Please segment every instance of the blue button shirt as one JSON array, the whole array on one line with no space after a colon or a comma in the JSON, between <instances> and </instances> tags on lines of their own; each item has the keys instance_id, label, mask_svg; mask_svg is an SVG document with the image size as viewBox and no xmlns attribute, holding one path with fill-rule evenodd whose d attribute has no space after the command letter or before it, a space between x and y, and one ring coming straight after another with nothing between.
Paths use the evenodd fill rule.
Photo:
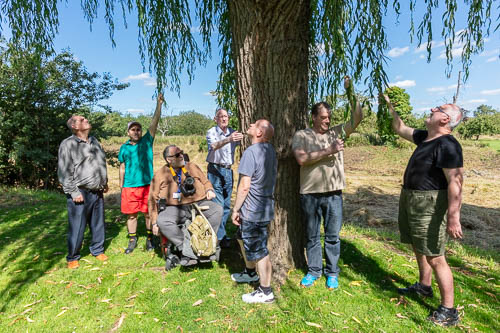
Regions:
<instances>
[{"instance_id":1,"label":"blue button shirt","mask_svg":"<svg viewBox=\"0 0 500 333\"><path fill-rule=\"evenodd\" d=\"M231 165L234 163L234 155L235 149L239 142L231 142L216 150L211 149L211 144L225 139L229 137L235 130L228 127L225 133L217 126L208 129L206 137L208 146L208 153L206 161L210 163L222 164Z\"/></svg>"}]
</instances>

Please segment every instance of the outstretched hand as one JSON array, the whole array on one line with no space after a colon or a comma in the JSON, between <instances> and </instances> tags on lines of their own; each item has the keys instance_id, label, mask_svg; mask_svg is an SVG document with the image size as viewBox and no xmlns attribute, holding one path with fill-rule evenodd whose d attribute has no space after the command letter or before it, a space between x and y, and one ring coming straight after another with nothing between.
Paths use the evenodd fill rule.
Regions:
<instances>
[{"instance_id":1,"label":"outstretched hand","mask_svg":"<svg viewBox=\"0 0 500 333\"><path fill-rule=\"evenodd\" d=\"M347 76L344 76L344 87L346 90L349 89L350 85L351 85L351 81L349 76L345 75Z\"/></svg>"},{"instance_id":2,"label":"outstretched hand","mask_svg":"<svg viewBox=\"0 0 500 333\"><path fill-rule=\"evenodd\" d=\"M160 93L158 94L157 103L161 105L161 104L165 102L164 97L162 93Z\"/></svg>"}]
</instances>

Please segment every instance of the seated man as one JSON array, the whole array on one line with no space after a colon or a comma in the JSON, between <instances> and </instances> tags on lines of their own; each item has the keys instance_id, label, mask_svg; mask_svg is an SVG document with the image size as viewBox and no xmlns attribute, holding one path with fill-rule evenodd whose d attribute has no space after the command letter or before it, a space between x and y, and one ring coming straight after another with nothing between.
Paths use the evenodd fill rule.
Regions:
<instances>
[{"instance_id":1,"label":"seated man","mask_svg":"<svg viewBox=\"0 0 500 333\"><path fill-rule=\"evenodd\" d=\"M215 233L217 233L221 220L223 212L222 207L211 200L216 197L212 185L205 175L197 165L191 162L185 162L183 151L174 145L170 145L165 148L163 155L167 164L155 172L151 185L149 197L149 211L154 234L158 235L160 231L171 242L179 249L183 251L183 255L196 259L194 255L184 243L185 238L184 234L179 225L183 224L186 220L191 218L190 204L196 203L200 206L209 206L203 213L208 220ZM164 204L161 211L158 210L158 202L161 198ZM194 179L194 184L189 183Z\"/></svg>"}]
</instances>

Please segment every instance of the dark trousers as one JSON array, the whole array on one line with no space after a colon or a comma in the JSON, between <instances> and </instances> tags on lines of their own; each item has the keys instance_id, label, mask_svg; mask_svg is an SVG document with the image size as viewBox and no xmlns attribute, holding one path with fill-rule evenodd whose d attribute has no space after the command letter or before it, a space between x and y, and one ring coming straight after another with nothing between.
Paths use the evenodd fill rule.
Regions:
<instances>
[{"instance_id":1,"label":"dark trousers","mask_svg":"<svg viewBox=\"0 0 500 333\"><path fill-rule=\"evenodd\" d=\"M230 169L224 168L218 165L209 162L207 170L207 176L209 180L213 186L216 197L214 201L223 207L223 214L220 226L217 232L217 237L219 240L223 239L226 235L226 223L229 217L230 212L232 189L233 191L233 171Z\"/></svg>"},{"instance_id":2,"label":"dark trousers","mask_svg":"<svg viewBox=\"0 0 500 333\"><path fill-rule=\"evenodd\" d=\"M343 203L341 191L325 193L304 194L300 195L302 209L304 213L304 221L306 225L307 238L306 251L308 262L308 273L317 277L321 276L323 267L322 260L322 248L320 234L321 221L324 220L324 230L325 232L324 247L326 266L323 273L327 276L338 276L340 270L338 266L338 262L340 254L340 242L339 235L342 224L342 205Z\"/></svg>"},{"instance_id":3,"label":"dark trousers","mask_svg":"<svg viewBox=\"0 0 500 333\"><path fill-rule=\"evenodd\" d=\"M104 210L103 195L102 191L91 191L80 189L84 199L84 203L75 203L69 195L67 197L68 219L69 224L68 235L68 249L67 262L81 259L80 251L82 246L85 229L88 222L92 237L89 248L92 255L96 256L104 252L105 229L104 218Z\"/></svg>"}]
</instances>

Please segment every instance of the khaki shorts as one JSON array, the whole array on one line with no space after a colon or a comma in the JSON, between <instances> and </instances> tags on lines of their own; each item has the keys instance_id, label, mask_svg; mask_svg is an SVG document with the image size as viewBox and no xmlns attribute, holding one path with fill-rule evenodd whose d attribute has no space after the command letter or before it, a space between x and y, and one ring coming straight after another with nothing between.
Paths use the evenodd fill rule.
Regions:
<instances>
[{"instance_id":1,"label":"khaki shorts","mask_svg":"<svg viewBox=\"0 0 500 333\"><path fill-rule=\"evenodd\" d=\"M415 248L416 252L428 256L442 256L445 252L445 247L448 237L446 230L447 224L447 211L448 205L447 190L423 191L402 189L400 197L398 218L401 237L401 242L412 244Z\"/></svg>"}]
</instances>

